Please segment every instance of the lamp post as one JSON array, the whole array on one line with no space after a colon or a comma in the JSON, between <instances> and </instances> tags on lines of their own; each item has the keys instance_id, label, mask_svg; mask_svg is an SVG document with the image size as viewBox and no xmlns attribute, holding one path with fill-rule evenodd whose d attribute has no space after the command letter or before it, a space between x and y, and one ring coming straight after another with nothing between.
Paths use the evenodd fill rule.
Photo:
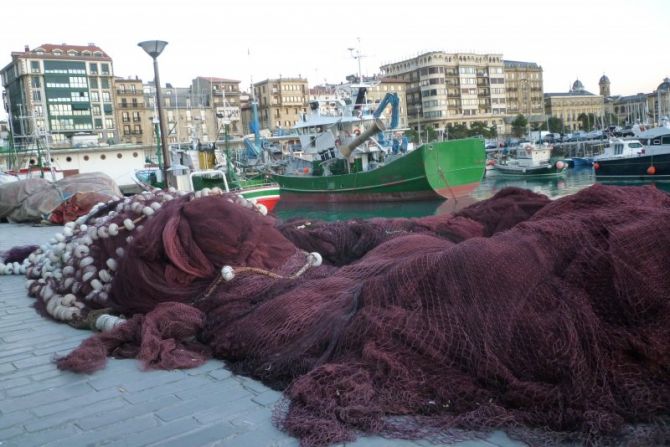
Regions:
<instances>
[{"instance_id":1,"label":"lamp post","mask_svg":"<svg viewBox=\"0 0 670 447\"><path fill-rule=\"evenodd\" d=\"M421 145L422 143L421 119L422 109L421 105L416 105L417 116L418 122L418 140L419 138L418 144Z\"/></svg>"},{"instance_id":2,"label":"lamp post","mask_svg":"<svg viewBox=\"0 0 670 447\"><path fill-rule=\"evenodd\" d=\"M165 185L170 187L167 174L170 164L170 160L168 152L166 127L162 109L162 100L160 86L160 82L157 58L162 52L167 44L166 41L155 40L151 41L144 41L137 44L152 58L155 78L154 82L156 90L156 100L160 133L161 146L163 162L161 168Z\"/></svg>"},{"instance_id":3,"label":"lamp post","mask_svg":"<svg viewBox=\"0 0 670 447\"><path fill-rule=\"evenodd\" d=\"M229 143L229 131L230 117L223 113L217 113L216 115L221 121L221 125L223 126L224 134L224 143L226 158L226 169L228 178L228 182L234 187L239 187L239 180L235 172L232 162L231 153Z\"/></svg>"}]
</instances>

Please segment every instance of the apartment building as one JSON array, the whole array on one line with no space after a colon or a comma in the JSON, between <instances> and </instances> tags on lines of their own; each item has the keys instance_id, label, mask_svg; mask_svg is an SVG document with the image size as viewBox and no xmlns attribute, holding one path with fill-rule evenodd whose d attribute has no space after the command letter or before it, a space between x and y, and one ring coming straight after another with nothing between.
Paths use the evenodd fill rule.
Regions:
<instances>
[{"instance_id":1,"label":"apartment building","mask_svg":"<svg viewBox=\"0 0 670 447\"><path fill-rule=\"evenodd\" d=\"M544 119L543 76L543 71L540 65L533 62L525 62L504 60L504 65L506 96L505 100L508 115L513 116L521 114L528 118L536 117L540 120Z\"/></svg>"},{"instance_id":2,"label":"apartment building","mask_svg":"<svg viewBox=\"0 0 670 447\"><path fill-rule=\"evenodd\" d=\"M422 126L430 125L439 132L451 124L463 124L467 126L476 121L484 122L488 126L497 125L499 132L504 129L504 118L507 113L506 83L504 71L505 65L501 54L447 53L442 51L426 52L413 58L380 66L381 75L401 79L407 83L406 96L406 105L409 124L417 129Z\"/></svg>"},{"instance_id":3,"label":"apartment building","mask_svg":"<svg viewBox=\"0 0 670 447\"><path fill-rule=\"evenodd\" d=\"M154 115L153 110L149 109L145 101L143 84L142 80L137 77L131 78L124 78L116 77L114 80L114 99L116 118L120 143L145 145L149 146L156 143L156 138L153 121Z\"/></svg>"},{"instance_id":4,"label":"apartment building","mask_svg":"<svg viewBox=\"0 0 670 447\"><path fill-rule=\"evenodd\" d=\"M27 45L22 52L11 52L12 61L0 71L3 88L3 98L7 106L16 143L20 145L38 134L50 136L50 141L56 146L72 146L72 136L79 133L95 135L100 143L112 143L118 138L113 99L114 72L112 58L96 45L91 43L85 46L62 44L43 44L31 50Z\"/></svg>"},{"instance_id":5,"label":"apartment building","mask_svg":"<svg viewBox=\"0 0 670 447\"><path fill-rule=\"evenodd\" d=\"M192 82L191 86L194 97L202 98L203 103L202 106L213 108L221 129L224 124L228 124L228 133L233 136L241 136L245 131L242 124L241 109L241 100L240 81L229 79L213 77L197 77Z\"/></svg>"},{"instance_id":6,"label":"apartment building","mask_svg":"<svg viewBox=\"0 0 670 447\"><path fill-rule=\"evenodd\" d=\"M302 114L306 113L309 99L309 90L307 80L300 77L295 78L287 78L269 79L253 84L254 95L258 102L258 108L260 127L269 129L273 131L291 129L301 118Z\"/></svg>"},{"instance_id":7,"label":"apartment building","mask_svg":"<svg viewBox=\"0 0 670 447\"><path fill-rule=\"evenodd\" d=\"M176 87L167 82L161 89L162 106L163 114L166 124L166 131L168 144L175 145L191 146L199 144L210 144L216 141L218 128L214 106L208 105L207 94L201 91L194 93L193 86L187 87ZM144 97L152 117L157 114L156 99L156 88L154 82L144 84Z\"/></svg>"}]
</instances>

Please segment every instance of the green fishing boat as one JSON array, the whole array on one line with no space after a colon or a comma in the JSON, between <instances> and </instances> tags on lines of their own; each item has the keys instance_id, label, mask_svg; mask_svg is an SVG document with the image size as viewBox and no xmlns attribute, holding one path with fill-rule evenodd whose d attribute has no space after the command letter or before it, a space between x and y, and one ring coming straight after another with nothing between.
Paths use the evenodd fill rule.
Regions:
<instances>
[{"instance_id":1,"label":"green fishing boat","mask_svg":"<svg viewBox=\"0 0 670 447\"><path fill-rule=\"evenodd\" d=\"M447 199L465 196L478 186L484 174L486 159L484 141L479 138L433 142L415 148L399 126L400 97L394 92L388 92L380 102L367 99L367 92L372 84L368 82L340 86L333 100L328 100L325 106L317 101L310 102L310 110L293 128L300 142L299 148L285 160L282 169L273 171L273 180L279 185L282 202L298 201L309 202L378 202Z\"/></svg>"},{"instance_id":2,"label":"green fishing boat","mask_svg":"<svg viewBox=\"0 0 670 447\"><path fill-rule=\"evenodd\" d=\"M383 164L368 170L362 170L362 164L356 158L352 164L345 158L336 159L325 171L320 161L312 161L312 166L304 166L302 174L296 173L289 175L273 175L274 181L279 184L282 201L307 201L345 202L390 201L450 199L466 196L478 186L484 174L486 157L483 139L472 139L452 140L425 144L402 155L386 157Z\"/></svg>"}]
</instances>

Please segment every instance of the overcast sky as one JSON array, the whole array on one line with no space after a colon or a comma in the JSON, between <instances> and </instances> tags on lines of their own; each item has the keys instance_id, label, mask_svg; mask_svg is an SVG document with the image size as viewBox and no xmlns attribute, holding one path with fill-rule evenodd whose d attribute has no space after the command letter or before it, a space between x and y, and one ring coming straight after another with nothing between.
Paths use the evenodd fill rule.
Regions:
<instances>
[{"instance_id":1,"label":"overcast sky","mask_svg":"<svg viewBox=\"0 0 670 447\"><path fill-rule=\"evenodd\" d=\"M117 0L110 2L91 0L20 0L5 6L0 27L0 66L11 63L10 53L46 43L82 45L93 42L113 58L115 75L123 77L138 76L147 82L153 79L152 60L136 44L143 40L166 40L169 44L158 60L162 82L185 88L196 76L212 76L239 80L246 91L251 80L255 82L269 78L303 76L313 85L326 82L339 83L347 74L358 72L358 64L347 48L360 48L362 74L371 75L378 72L380 65L412 57L423 51L440 50L451 52L502 53L505 59L535 62L544 68L544 92L565 92L578 77L589 91L598 94L598 80L604 73L610 78L612 94L624 95L653 91L670 72L668 26L670 22L670 0L366 0L211 0Z\"/></svg>"}]
</instances>

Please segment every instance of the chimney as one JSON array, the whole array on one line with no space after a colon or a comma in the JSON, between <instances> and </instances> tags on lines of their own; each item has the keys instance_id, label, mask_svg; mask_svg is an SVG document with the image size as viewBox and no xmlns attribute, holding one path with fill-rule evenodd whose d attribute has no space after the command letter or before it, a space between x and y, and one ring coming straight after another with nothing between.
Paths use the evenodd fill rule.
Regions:
<instances>
[{"instance_id":1,"label":"chimney","mask_svg":"<svg viewBox=\"0 0 670 447\"><path fill-rule=\"evenodd\" d=\"M30 51L29 47L30 46L26 45L24 46L24 50L26 53Z\"/></svg>"}]
</instances>

